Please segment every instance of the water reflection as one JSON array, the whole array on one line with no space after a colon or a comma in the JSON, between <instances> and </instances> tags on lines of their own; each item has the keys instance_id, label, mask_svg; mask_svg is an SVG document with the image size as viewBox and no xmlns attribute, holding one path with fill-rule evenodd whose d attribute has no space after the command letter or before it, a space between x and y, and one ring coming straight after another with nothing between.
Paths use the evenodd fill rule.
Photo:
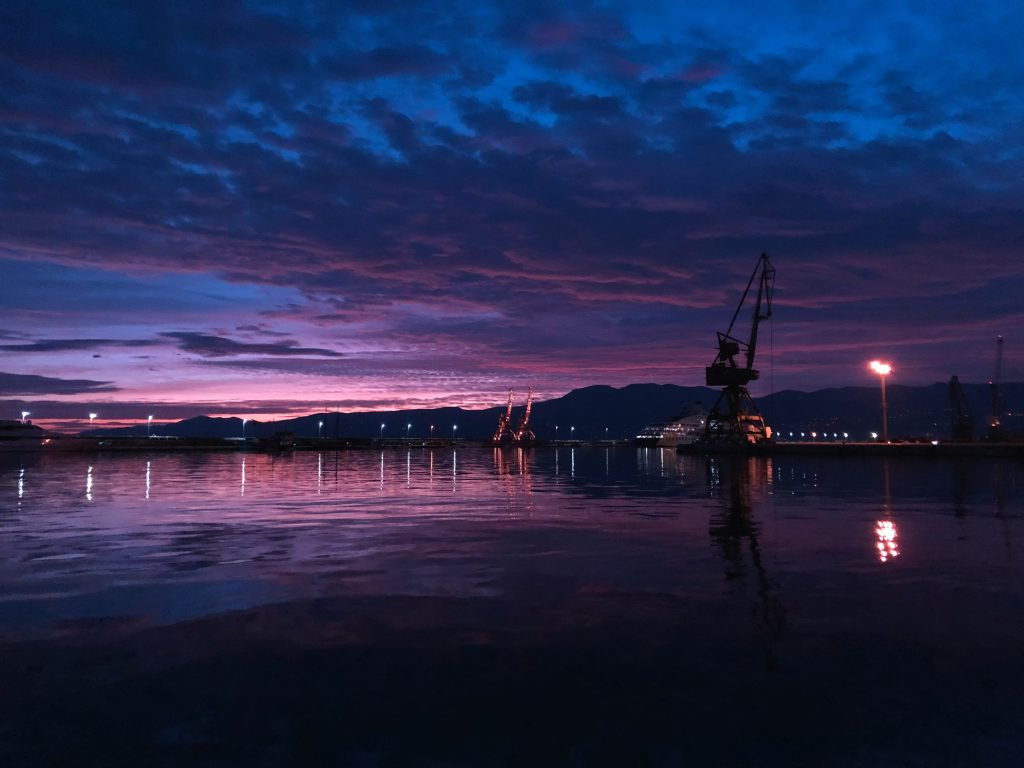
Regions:
<instances>
[{"instance_id":1,"label":"water reflection","mask_svg":"<svg viewBox=\"0 0 1024 768\"><path fill-rule=\"evenodd\" d=\"M765 642L767 660L770 665L775 661L779 639L785 624L785 611L778 593L778 586L769 576L763 562L759 538L759 526L753 514L754 499L762 499L768 494L772 473L770 462L762 458L723 457L725 458L706 458L708 485L714 495L719 495L724 504L710 514L709 533L713 545L717 548L725 562L725 575L728 582L742 592L748 585L748 576L751 569L754 575L753 609L758 629Z\"/></svg>"},{"instance_id":2,"label":"water reflection","mask_svg":"<svg viewBox=\"0 0 1024 768\"><path fill-rule=\"evenodd\" d=\"M535 509L533 496L533 484L531 472L532 450L519 447L494 447L492 455L493 466L506 492L508 515L514 517L524 516L528 518L532 517Z\"/></svg>"},{"instance_id":3,"label":"water reflection","mask_svg":"<svg viewBox=\"0 0 1024 768\"><path fill-rule=\"evenodd\" d=\"M93 467L90 465L87 470L86 483L86 497L87 501L92 501L93 474Z\"/></svg>"},{"instance_id":4,"label":"water reflection","mask_svg":"<svg viewBox=\"0 0 1024 768\"><path fill-rule=\"evenodd\" d=\"M150 499L151 481L151 461L146 461L145 484L145 499Z\"/></svg>"},{"instance_id":5,"label":"water reflection","mask_svg":"<svg viewBox=\"0 0 1024 768\"><path fill-rule=\"evenodd\" d=\"M24 492L24 481L25 471L22 467L19 471L18 479L17 492L19 501L23 498Z\"/></svg>"},{"instance_id":6,"label":"water reflection","mask_svg":"<svg viewBox=\"0 0 1024 768\"><path fill-rule=\"evenodd\" d=\"M876 545L879 561L885 563L899 556L898 532L895 523L891 520L877 520L875 531L877 541Z\"/></svg>"},{"instance_id":7,"label":"water reflection","mask_svg":"<svg viewBox=\"0 0 1024 768\"><path fill-rule=\"evenodd\" d=\"M244 497L246 488L246 457L243 455L241 465L241 474L240 495Z\"/></svg>"},{"instance_id":8,"label":"water reflection","mask_svg":"<svg viewBox=\"0 0 1024 768\"><path fill-rule=\"evenodd\" d=\"M883 475L883 487L882 508L884 519L876 521L875 531L876 546L879 562L884 563L889 562L900 556L897 526L891 518L892 512L892 493L890 467L889 459L883 459L882 467Z\"/></svg>"}]
</instances>

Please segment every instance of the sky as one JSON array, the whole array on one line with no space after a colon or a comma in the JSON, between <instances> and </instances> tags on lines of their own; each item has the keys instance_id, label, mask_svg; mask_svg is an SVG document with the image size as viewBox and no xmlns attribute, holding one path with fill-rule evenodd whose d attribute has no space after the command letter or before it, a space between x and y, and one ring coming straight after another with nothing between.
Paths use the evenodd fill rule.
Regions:
<instances>
[{"instance_id":1,"label":"sky","mask_svg":"<svg viewBox=\"0 0 1024 768\"><path fill-rule=\"evenodd\" d=\"M372 2L60 2L8 0L0 14L0 416L74 425L96 411L107 424L208 414L270 418L315 411L500 405L510 388L546 399L586 385L649 382L699 385L760 253L768 252L777 270L772 321L762 324L754 392L875 384L866 361L883 357L895 366L890 382L985 381L993 374L997 334L1006 336L1004 379L1021 378L1024 337L1024 59L1017 4L944 2L507 3L376 0Z\"/></svg>"}]
</instances>

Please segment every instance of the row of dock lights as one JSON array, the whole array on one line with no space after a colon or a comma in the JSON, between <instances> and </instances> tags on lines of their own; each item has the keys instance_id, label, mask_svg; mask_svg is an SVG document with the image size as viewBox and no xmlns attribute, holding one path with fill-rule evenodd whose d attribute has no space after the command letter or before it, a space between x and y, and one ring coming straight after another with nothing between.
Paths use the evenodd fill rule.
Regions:
<instances>
[{"instance_id":1,"label":"row of dock lights","mask_svg":"<svg viewBox=\"0 0 1024 768\"><path fill-rule=\"evenodd\" d=\"M407 422L406 429L406 439L408 440L411 435L411 430L412 424ZM379 433L379 439L383 440L383 433L387 423L381 423ZM455 440L458 427L457 424L453 424L452 429L452 439ZM435 425L430 425L429 430L430 438L433 438L433 434L436 427ZM321 420L320 426L322 429L323 423Z\"/></svg>"},{"instance_id":2,"label":"row of dock lights","mask_svg":"<svg viewBox=\"0 0 1024 768\"><path fill-rule=\"evenodd\" d=\"M880 376L882 416L882 440L888 443L888 436L886 386L886 377L892 373L893 369L891 364L876 360L869 362L869 368ZM152 435L152 421L155 415L147 415L147 437ZM95 420L99 414L91 411L88 415L91 429ZM27 411L21 411L21 423L25 424L31 413ZM324 423L321 419L318 423L318 437L323 437ZM245 427L250 419L242 419L242 438L245 439ZM412 423L406 423L406 439L410 438ZM379 435L382 440L386 424L381 422ZM452 429L452 439L455 440L458 427L453 424ZM574 439L575 426L570 426L570 439ZM430 435L432 439L435 425L430 425ZM555 431L557 441L560 426L556 424ZM812 439L817 439L817 432L810 432ZM872 439L878 439L878 433L871 432ZM609 427L604 427L606 440L608 437ZM848 439L848 433L843 432L843 439ZM833 438L838 439L838 433L833 433ZM801 432L800 437L805 439L805 433ZM794 437L794 433L790 432L789 437ZM822 437L827 437L827 433L822 433Z\"/></svg>"}]
</instances>

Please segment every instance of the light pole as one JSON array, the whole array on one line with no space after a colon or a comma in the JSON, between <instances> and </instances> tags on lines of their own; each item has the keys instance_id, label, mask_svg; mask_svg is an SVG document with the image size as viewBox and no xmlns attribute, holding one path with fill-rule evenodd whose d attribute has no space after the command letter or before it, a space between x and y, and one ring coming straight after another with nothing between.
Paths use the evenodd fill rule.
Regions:
<instances>
[{"instance_id":1,"label":"light pole","mask_svg":"<svg viewBox=\"0 0 1024 768\"><path fill-rule=\"evenodd\" d=\"M92 428L94 419L99 415L96 413L90 412L89 415L90 424L90 428Z\"/></svg>"},{"instance_id":2,"label":"light pole","mask_svg":"<svg viewBox=\"0 0 1024 768\"><path fill-rule=\"evenodd\" d=\"M877 360L869 362L870 369L879 375L881 387L882 427L882 441L888 443L887 405L886 394L886 378L893 370L891 365Z\"/></svg>"},{"instance_id":3,"label":"light pole","mask_svg":"<svg viewBox=\"0 0 1024 768\"><path fill-rule=\"evenodd\" d=\"M25 424L28 416L30 415L30 411L22 411L21 414L21 420L22 424Z\"/></svg>"},{"instance_id":4,"label":"light pole","mask_svg":"<svg viewBox=\"0 0 1024 768\"><path fill-rule=\"evenodd\" d=\"M455 440L457 428L457 425L453 425L452 432L452 438L454 442Z\"/></svg>"},{"instance_id":5,"label":"light pole","mask_svg":"<svg viewBox=\"0 0 1024 768\"><path fill-rule=\"evenodd\" d=\"M570 440L572 441L574 438L574 433L575 427L571 425L570 430Z\"/></svg>"},{"instance_id":6,"label":"light pole","mask_svg":"<svg viewBox=\"0 0 1024 768\"><path fill-rule=\"evenodd\" d=\"M243 419L242 422L242 439L245 440L245 427L249 419Z\"/></svg>"},{"instance_id":7,"label":"light pole","mask_svg":"<svg viewBox=\"0 0 1024 768\"><path fill-rule=\"evenodd\" d=\"M154 417L153 415L148 415L147 420L147 437L151 437L151 424Z\"/></svg>"},{"instance_id":8,"label":"light pole","mask_svg":"<svg viewBox=\"0 0 1024 768\"><path fill-rule=\"evenodd\" d=\"M430 437L432 438L435 427L434 425L430 425Z\"/></svg>"},{"instance_id":9,"label":"light pole","mask_svg":"<svg viewBox=\"0 0 1024 768\"><path fill-rule=\"evenodd\" d=\"M409 439L410 435L411 423L407 423L407 434L406 436L407 440Z\"/></svg>"},{"instance_id":10,"label":"light pole","mask_svg":"<svg viewBox=\"0 0 1024 768\"><path fill-rule=\"evenodd\" d=\"M556 433L556 442L558 439L559 429L559 425L556 425L555 429Z\"/></svg>"},{"instance_id":11,"label":"light pole","mask_svg":"<svg viewBox=\"0 0 1024 768\"><path fill-rule=\"evenodd\" d=\"M318 422L318 438L322 439L322 435L324 424L322 420Z\"/></svg>"},{"instance_id":12,"label":"light pole","mask_svg":"<svg viewBox=\"0 0 1024 768\"><path fill-rule=\"evenodd\" d=\"M383 431L385 427L385 423L381 423L380 428L379 436L382 441L383 435Z\"/></svg>"},{"instance_id":13,"label":"light pole","mask_svg":"<svg viewBox=\"0 0 1024 768\"><path fill-rule=\"evenodd\" d=\"M605 427L605 438L606 442L608 438L608 433L609 429L608 427Z\"/></svg>"}]
</instances>

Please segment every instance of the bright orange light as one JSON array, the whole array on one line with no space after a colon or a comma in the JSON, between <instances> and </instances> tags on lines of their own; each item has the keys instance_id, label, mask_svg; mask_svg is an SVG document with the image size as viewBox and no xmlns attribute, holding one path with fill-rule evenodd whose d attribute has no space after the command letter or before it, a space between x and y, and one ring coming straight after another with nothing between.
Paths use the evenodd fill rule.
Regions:
<instances>
[{"instance_id":1,"label":"bright orange light","mask_svg":"<svg viewBox=\"0 0 1024 768\"><path fill-rule=\"evenodd\" d=\"M892 371L892 365L876 360L869 362L869 368L880 375L889 375Z\"/></svg>"}]
</instances>

